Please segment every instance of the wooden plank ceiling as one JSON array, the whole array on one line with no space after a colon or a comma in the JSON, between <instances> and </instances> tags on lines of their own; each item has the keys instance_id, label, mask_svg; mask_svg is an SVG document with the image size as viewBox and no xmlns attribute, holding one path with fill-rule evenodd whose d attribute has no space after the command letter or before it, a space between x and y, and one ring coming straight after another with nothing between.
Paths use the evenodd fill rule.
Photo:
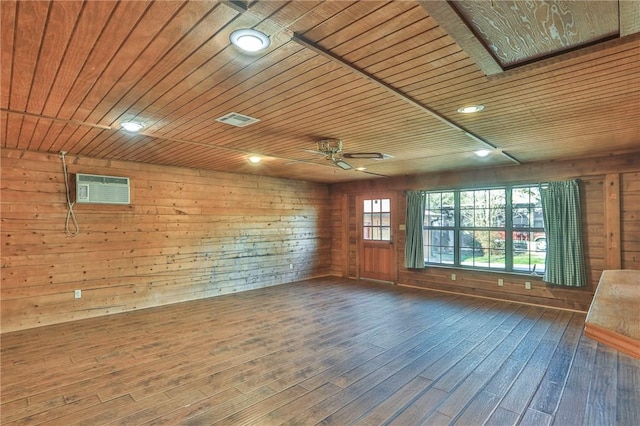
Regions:
<instances>
[{"instance_id":1,"label":"wooden plank ceiling","mask_svg":"<svg viewBox=\"0 0 640 426\"><path fill-rule=\"evenodd\" d=\"M257 1L243 2L185 1L131 2L103 1L2 1L1 137L3 147L120 160L251 173L329 183L378 177L371 173L392 176L638 151L640 147L640 14L634 2L620 2L620 7L606 7L608 2L585 2L584 8L566 8L563 2L538 2L561 15L564 30L592 37L587 26L597 12L604 39L566 47L570 52L557 54L558 46L549 42L556 57L534 52L545 59L514 68L521 58L500 63L487 45L500 42L499 34L490 41L474 37L473 8L460 1L456 8L446 2L382 1ZM352 159L350 164L367 168L366 173L339 169L319 155L309 153L322 138L341 138L347 152L382 152L393 157L383 160ZM243 54L228 41L231 31L253 27L269 35L272 46L258 54ZM524 2L490 2L495 8L486 20L508 19L511 31L537 41L533 26L508 14ZM241 129L215 120L231 111L257 118L261 121ZM146 126L138 136L121 131L122 121L139 121ZM459 114L458 107L482 103L486 108L478 114ZM533 14L538 26L551 31L558 22ZM246 160L252 153L263 157L262 164L251 166ZM475 150L495 148L484 160L474 156ZM491 73L483 62L491 62Z\"/></svg>"}]
</instances>

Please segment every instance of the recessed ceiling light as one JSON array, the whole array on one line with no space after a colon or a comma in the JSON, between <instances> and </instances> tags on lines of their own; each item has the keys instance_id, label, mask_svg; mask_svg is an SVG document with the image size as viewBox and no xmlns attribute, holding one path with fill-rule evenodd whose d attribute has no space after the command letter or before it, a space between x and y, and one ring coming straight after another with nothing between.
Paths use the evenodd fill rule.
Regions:
<instances>
[{"instance_id":1,"label":"recessed ceiling light","mask_svg":"<svg viewBox=\"0 0 640 426\"><path fill-rule=\"evenodd\" d=\"M140 123L134 122L125 122L121 123L121 128L126 131L135 133L138 132L144 128L144 125Z\"/></svg>"},{"instance_id":2,"label":"recessed ceiling light","mask_svg":"<svg viewBox=\"0 0 640 426\"><path fill-rule=\"evenodd\" d=\"M487 149L485 149L481 150L475 151L475 155L482 158L486 157L491 154L492 151Z\"/></svg>"},{"instance_id":3,"label":"recessed ceiling light","mask_svg":"<svg viewBox=\"0 0 640 426\"><path fill-rule=\"evenodd\" d=\"M462 107L457 110L457 112L461 113L465 113L465 114L478 112L484 110L484 105L479 104L477 105L471 105Z\"/></svg>"},{"instance_id":4,"label":"recessed ceiling light","mask_svg":"<svg viewBox=\"0 0 640 426\"><path fill-rule=\"evenodd\" d=\"M270 44L269 38L264 33L251 29L240 29L231 33L230 38L231 43L243 50L249 52L256 52L267 48Z\"/></svg>"},{"instance_id":5,"label":"recessed ceiling light","mask_svg":"<svg viewBox=\"0 0 640 426\"><path fill-rule=\"evenodd\" d=\"M253 164L257 164L261 162L262 158L258 156L251 156L247 159Z\"/></svg>"}]
</instances>

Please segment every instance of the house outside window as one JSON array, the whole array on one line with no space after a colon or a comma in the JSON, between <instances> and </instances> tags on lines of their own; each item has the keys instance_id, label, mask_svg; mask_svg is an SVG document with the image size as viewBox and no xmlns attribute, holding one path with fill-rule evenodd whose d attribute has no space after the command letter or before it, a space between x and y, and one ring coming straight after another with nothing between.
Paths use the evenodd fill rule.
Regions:
<instances>
[{"instance_id":1,"label":"house outside window","mask_svg":"<svg viewBox=\"0 0 640 426\"><path fill-rule=\"evenodd\" d=\"M528 186L507 186L482 189L468 189L432 192L426 192L425 222L423 222L425 263L477 269L499 270L507 272L543 274L544 270L546 251L546 239L538 184Z\"/></svg>"}]
</instances>

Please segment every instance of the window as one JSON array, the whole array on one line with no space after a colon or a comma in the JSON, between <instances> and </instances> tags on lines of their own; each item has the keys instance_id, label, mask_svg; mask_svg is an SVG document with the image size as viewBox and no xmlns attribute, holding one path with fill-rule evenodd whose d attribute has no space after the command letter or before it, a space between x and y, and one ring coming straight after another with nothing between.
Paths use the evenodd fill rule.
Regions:
<instances>
[{"instance_id":1,"label":"window","mask_svg":"<svg viewBox=\"0 0 640 426\"><path fill-rule=\"evenodd\" d=\"M391 238L391 226L390 199L368 199L363 201L363 239L366 240L389 241Z\"/></svg>"},{"instance_id":2,"label":"window","mask_svg":"<svg viewBox=\"0 0 640 426\"><path fill-rule=\"evenodd\" d=\"M546 240L539 189L537 186L515 186L435 192L426 192L426 202L424 230L424 250L426 263L515 272L532 273L543 273L546 253Z\"/></svg>"}]
</instances>

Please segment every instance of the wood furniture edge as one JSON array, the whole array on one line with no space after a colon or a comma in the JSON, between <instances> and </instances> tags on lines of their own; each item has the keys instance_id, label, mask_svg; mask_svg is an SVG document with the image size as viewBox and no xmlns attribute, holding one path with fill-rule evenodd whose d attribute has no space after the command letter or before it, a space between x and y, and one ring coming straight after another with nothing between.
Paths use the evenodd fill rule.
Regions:
<instances>
[{"instance_id":1,"label":"wood furniture edge","mask_svg":"<svg viewBox=\"0 0 640 426\"><path fill-rule=\"evenodd\" d=\"M615 332L613 331L593 324L585 323L584 332L585 336L604 344L605 344L617 350L635 358L640 359L640 345L638 341L634 339Z\"/></svg>"},{"instance_id":2,"label":"wood furniture edge","mask_svg":"<svg viewBox=\"0 0 640 426\"><path fill-rule=\"evenodd\" d=\"M590 307L585 320L584 332L585 336L611 347L635 358L640 359L640 340L618 333L612 329L600 326L592 322L593 317L594 307L599 302L599 297L605 290L608 285L606 278L608 276L607 271L620 271L618 270L604 270L597 287Z\"/></svg>"}]
</instances>

